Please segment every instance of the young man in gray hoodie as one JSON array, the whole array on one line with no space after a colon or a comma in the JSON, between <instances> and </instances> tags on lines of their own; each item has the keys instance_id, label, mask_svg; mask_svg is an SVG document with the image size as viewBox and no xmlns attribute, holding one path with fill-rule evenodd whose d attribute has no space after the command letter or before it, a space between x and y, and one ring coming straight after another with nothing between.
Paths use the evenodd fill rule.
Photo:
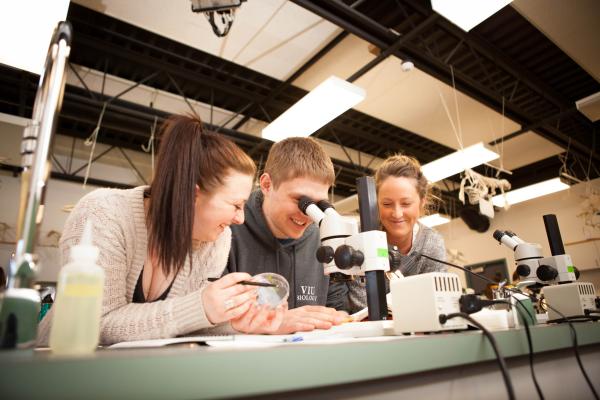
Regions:
<instances>
[{"instance_id":1,"label":"young man in gray hoodie","mask_svg":"<svg viewBox=\"0 0 600 400\"><path fill-rule=\"evenodd\" d=\"M347 313L335 310L347 308L348 289L344 283L330 285L328 276L324 276L323 267L317 260L315 255L320 243L319 230L298 207L299 197L306 196L316 201L327 199L329 189L335 178L332 162L321 146L312 138L289 138L273 145L268 156L263 173L260 178L260 188L252 193L245 206L245 222L241 225L232 226L232 243L226 272L245 272L254 275L265 272L273 272L284 276L290 284L288 307L278 333L288 333L317 329L327 329L348 319Z\"/></svg>"}]
</instances>

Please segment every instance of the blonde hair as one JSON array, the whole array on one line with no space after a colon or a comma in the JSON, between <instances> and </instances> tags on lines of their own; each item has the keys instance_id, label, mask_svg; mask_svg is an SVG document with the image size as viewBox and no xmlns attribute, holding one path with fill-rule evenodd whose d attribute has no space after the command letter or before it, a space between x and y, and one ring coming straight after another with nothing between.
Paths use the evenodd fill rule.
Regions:
<instances>
[{"instance_id":1,"label":"blonde hair","mask_svg":"<svg viewBox=\"0 0 600 400\"><path fill-rule=\"evenodd\" d=\"M415 180L415 188L421 200L424 201L423 210L435 208L436 203L441 199L432 192L432 187L423 173L419 161L413 157L400 154L396 154L385 159L381 165L377 169L375 175L377 194L383 182L389 177L398 177L411 178Z\"/></svg>"},{"instance_id":2,"label":"blonde hair","mask_svg":"<svg viewBox=\"0 0 600 400\"><path fill-rule=\"evenodd\" d=\"M300 177L308 177L327 184L331 186L335 179L335 175L333 165L331 160L322 147L317 141L311 138L292 137L274 144L271 148L264 168L264 172L269 174L275 188L276 188L284 181Z\"/></svg>"}]
</instances>

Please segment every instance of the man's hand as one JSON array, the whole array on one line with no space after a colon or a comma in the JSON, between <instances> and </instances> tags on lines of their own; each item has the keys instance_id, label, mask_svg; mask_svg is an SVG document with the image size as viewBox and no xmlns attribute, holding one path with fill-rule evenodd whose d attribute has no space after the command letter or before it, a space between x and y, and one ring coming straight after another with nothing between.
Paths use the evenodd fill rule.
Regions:
<instances>
[{"instance_id":1,"label":"man's hand","mask_svg":"<svg viewBox=\"0 0 600 400\"><path fill-rule=\"evenodd\" d=\"M339 325L349 318L348 314L342 311L338 311L332 308L320 306L303 306L291 310L287 310L283 316L283 321L278 330L273 333L282 334L287 334L302 331L311 331L315 329L328 329L335 325Z\"/></svg>"}]
</instances>

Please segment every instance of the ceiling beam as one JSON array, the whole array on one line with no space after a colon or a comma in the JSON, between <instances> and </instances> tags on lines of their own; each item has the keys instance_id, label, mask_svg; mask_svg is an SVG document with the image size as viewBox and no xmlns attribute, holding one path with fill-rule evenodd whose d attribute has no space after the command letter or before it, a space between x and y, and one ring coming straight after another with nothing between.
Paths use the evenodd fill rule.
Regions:
<instances>
[{"instance_id":1,"label":"ceiling beam","mask_svg":"<svg viewBox=\"0 0 600 400\"><path fill-rule=\"evenodd\" d=\"M447 55L437 57L431 53L415 47L410 42L393 52L398 58L413 60L419 69L451 85L453 73L458 89L501 113L504 95L474 79L470 76L456 69L452 70L443 60L449 59ZM351 33L381 48L388 48L397 40L397 36L392 30L359 11L350 7L340 1L298 0L292 0L297 4L334 23ZM524 87L540 96L554 107L556 113L568 108L552 89L547 85L503 55L501 51L494 49L492 45L486 44L474 34L466 34L439 17L434 26L455 37L456 43L464 43L473 48L491 62L498 65L520 82L520 87ZM581 141L555 128L547 126L535 128L535 132L565 149L571 142L571 148L581 156L589 155L590 143ZM534 124L538 120L509 101L505 106L505 114L523 126ZM435 13L428 7L406 0L402 3L418 10L423 19ZM594 162L600 162L600 154L593 153ZM587 126L590 131L589 139L591 143L591 126L588 122ZM363 9L368 10L368 4L363 4Z\"/></svg>"},{"instance_id":2,"label":"ceiling beam","mask_svg":"<svg viewBox=\"0 0 600 400\"><path fill-rule=\"evenodd\" d=\"M71 55L72 61L88 68L100 70L104 67L103 59L108 60L107 73L130 80L135 75L146 76L157 68L169 73L175 78L187 98L209 104L262 121L268 121L266 114L275 119L308 92L292 85L284 85L282 91L267 102L266 98L275 90L282 86L282 82L255 71L163 37L73 3L69 11L69 17L81 40L75 37ZM449 153L451 149L408 131L391 125L360 112L352 110L344 114L345 123L339 118L329 124L340 132L340 138L358 151L364 151L374 145L381 146L392 151L408 153L426 162ZM153 87L179 95L166 78L160 74L148 84ZM250 107L257 102L264 107ZM212 66L212 70L207 70L206 66ZM421 148L418 143L426 143Z\"/></svg>"}]
</instances>

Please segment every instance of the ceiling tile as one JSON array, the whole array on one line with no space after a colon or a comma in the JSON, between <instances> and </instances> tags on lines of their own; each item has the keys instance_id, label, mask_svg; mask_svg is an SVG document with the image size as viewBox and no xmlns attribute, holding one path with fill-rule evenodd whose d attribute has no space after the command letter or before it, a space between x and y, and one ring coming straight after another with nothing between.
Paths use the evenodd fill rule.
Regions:
<instances>
[{"instance_id":1,"label":"ceiling tile","mask_svg":"<svg viewBox=\"0 0 600 400\"><path fill-rule=\"evenodd\" d=\"M195 48L240 64L275 78L283 80L290 75L315 53L329 42L341 29L333 24L294 4L283 0L264 0L245 2L236 12L235 20L228 35L223 38L218 37L213 33L205 15L191 12L191 4L189 0L174 0L167 2L160 0L129 1L113 0L75 0L78 4L106 14Z\"/></svg>"},{"instance_id":2,"label":"ceiling tile","mask_svg":"<svg viewBox=\"0 0 600 400\"><path fill-rule=\"evenodd\" d=\"M502 161L504 169L512 170L536 162L561 153L565 150L561 147L556 145L532 131L529 131L525 133L506 141L502 144L498 144L494 148L498 153L503 154ZM500 166L501 160L495 160L490 164Z\"/></svg>"}]
</instances>

